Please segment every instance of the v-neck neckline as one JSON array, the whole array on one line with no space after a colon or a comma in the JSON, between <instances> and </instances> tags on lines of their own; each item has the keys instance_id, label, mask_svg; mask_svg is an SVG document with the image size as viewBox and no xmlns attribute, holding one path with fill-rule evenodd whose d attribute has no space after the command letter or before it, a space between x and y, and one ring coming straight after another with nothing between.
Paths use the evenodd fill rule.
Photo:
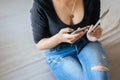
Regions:
<instances>
[{"instance_id":1,"label":"v-neck neckline","mask_svg":"<svg viewBox=\"0 0 120 80\"><path fill-rule=\"evenodd\" d=\"M50 0L51 7L53 11L54 15L56 18L60 23L61 24L64 26L72 27L77 26L78 26L83 23L86 15L86 10L85 1L83 0L84 13L83 17L81 21L75 24L72 24L72 25L64 23L58 16L55 10L52 0Z\"/></svg>"}]
</instances>

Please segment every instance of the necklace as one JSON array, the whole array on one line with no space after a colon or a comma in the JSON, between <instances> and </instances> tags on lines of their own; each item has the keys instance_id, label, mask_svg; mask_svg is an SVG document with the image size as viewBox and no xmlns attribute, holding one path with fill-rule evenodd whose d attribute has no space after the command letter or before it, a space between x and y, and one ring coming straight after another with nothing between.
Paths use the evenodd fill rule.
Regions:
<instances>
[{"instance_id":1,"label":"necklace","mask_svg":"<svg viewBox=\"0 0 120 80\"><path fill-rule=\"evenodd\" d=\"M62 8L59 7L58 9L60 10L60 14L62 9L63 11L63 8L65 8L69 11L70 15L69 13L68 16L70 20L70 23L72 26L73 22L74 15L73 12L74 12L77 0L73 0L75 1L71 1L74 3L70 5L72 5L71 9L72 7L71 11L69 7L68 9L68 6L64 3L66 2L60 2L64 4L61 5L64 5L60 7ZM58 2L55 3L58 4ZM55 10L57 10L56 8ZM65 0L63 0L63 1L64 1ZM54 7L54 6L53 5L53 7Z\"/></svg>"},{"instance_id":2,"label":"necklace","mask_svg":"<svg viewBox=\"0 0 120 80\"><path fill-rule=\"evenodd\" d=\"M75 8L76 2L76 0L75 0L71 11L70 16L71 19L75 17L74 16L73 13Z\"/></svg>"},{"instance_id":3,"label":"necklace","mask_svg":"<svg viewBox=\"0 0 120 80\"><path fill-rule=\"evenodd\" d=\"M73 24L73 20L74 16L73 13L75 9L76 1L78 0L74 0L72 8L69 16L71 20L70 24ZM67 6L66 8L69 10ZM65 3L64 4L66 7Z\"/></svg>"},{"instance_id":4,"label":"necklace","mask_svg":"<svg viewBox=\"0 0 120 80\"><path fill-rule=\"evenodd\" d=\"M75 8L76 2L78 0L74 0L74 2L70 13L70 17L71 19L75 17L74 16L73 13ZM65 4L64 2L64 4L68 10L69 10L67 6Z\"/></svg>"}]
</instances>

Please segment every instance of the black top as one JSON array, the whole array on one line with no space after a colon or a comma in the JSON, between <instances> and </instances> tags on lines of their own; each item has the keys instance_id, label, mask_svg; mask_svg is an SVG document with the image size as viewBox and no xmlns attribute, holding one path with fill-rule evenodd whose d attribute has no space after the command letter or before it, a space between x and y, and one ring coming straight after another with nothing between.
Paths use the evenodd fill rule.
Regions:
<instances>
[{"instance_id":1,"label":"black top","mask_svg":"<svg viewBox=\"0 0 120 80\"><path fill-rule=\"evenodd\" d=\"M93 24L94 25L97 21L99 19L100 13L100 0L83 0L84 2L84 17L82 21L77 24L73 25L68 25L61 21L57 15L53 6L53 4L51 0L34 0L33 6L32 7L30 11L31 13L32 30L33 32L34 42L37 43L43 38L45 38L50 37L54 35L60 31L60 29L67 27L74 28L72 29L77 29L79 27L85 27L85 26Z\"/></svg>"}]
</instances>

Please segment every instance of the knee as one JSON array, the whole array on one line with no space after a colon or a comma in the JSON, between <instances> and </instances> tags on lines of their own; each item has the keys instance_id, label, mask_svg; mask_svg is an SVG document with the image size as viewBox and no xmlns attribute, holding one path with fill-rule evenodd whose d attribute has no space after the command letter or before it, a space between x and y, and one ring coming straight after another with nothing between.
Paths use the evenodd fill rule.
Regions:
<instances>
[{"instance_id":1,"label":"knee","mask_svg":"<svg viewBox=\"0 0 120 80\"><path fill-rule=\"evenodd\" d=\"M91 70L95 70L104 71L109 71L108 67L102 64L98 64L96 65L92 67L91 66Z\"/></svg>"}]
</instances>

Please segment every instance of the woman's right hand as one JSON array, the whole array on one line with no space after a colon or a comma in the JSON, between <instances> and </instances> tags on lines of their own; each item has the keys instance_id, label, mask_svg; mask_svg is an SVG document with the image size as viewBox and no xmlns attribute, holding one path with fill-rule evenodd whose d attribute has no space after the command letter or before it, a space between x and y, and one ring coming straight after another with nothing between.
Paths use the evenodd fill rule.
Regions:
<instances>
[{"instance_id":1,"label":"woman's right hand","mask_svg":"<svg viewBox=\"0 0 120 80\"><path fill-rule=\"evenodd\" d=\"M66 42L72 44L79 39L84 35L86 35L84 34L88 31L86 30L85 30L75 34L69 34L69 33L74 31L74 29L70 28L64 28L62 29L58 32L56 37L57 37L59 43Z\"/></svg>"}]
</instances>

